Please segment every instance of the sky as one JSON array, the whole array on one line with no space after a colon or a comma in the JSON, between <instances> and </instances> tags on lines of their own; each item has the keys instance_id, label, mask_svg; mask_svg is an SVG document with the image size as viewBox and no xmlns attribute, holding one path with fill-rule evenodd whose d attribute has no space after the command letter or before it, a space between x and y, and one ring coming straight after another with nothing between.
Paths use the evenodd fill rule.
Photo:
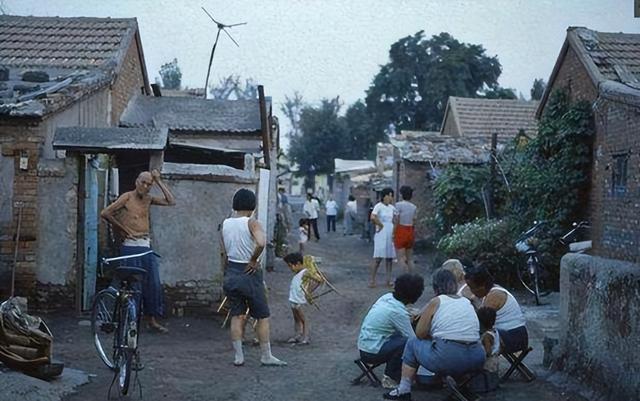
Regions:
<instances>
[{"instance_id":1,"label":"sky","mask_svg":"<svg viewBox=\"0 0 640 401\"><path fill-rule=\"evenodd\" d=\"M266 95L271 96L277 109L288 95L298 91L309 104L319 104L321 99L339 96L346 106L365 97L365 92L382 64L387 63L389 47L397 40L422 30L429 36L446 31L462 42L484 45L488 56L497 56L504 69L498 83L528 97L534 78L548 79L569 26L584 26L598 31L640 33L640 20L633 17L633 0L306 0L0 0L5 13L18 15L54 16L137 17L149 76L153 83L161 65L176 58L183 74L183 86L203 87L210 54L217 28L200 7L205 7L216 19L226 24L248 22L229 30L241 47L237 47L223 34L217 47L209 83L214 84L232 73L264 85Z\"/></svg>"}]
</instances>

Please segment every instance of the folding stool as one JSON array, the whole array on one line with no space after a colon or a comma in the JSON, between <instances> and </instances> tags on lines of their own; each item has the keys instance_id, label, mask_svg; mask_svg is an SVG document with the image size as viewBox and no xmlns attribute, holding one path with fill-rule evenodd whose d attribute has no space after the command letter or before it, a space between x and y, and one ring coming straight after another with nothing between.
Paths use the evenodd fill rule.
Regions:
<instances>
[{"instance_id":1,"label":"folding stool","mask_svg":"<svg viewBox=\"0 0 640 401\"><path fill-rule=\"evenodd\" d=\"M374 369L383 364L384 362L376 364L371 364L363 362L360 358L353 361L360 369L362 372L360 375L351 381L352 385L357 385L361 383L362 379L366 376L372 386L377 387L381 385L381 382L374 372Z\"/></svg>"},{"instance_id":2,"label":"folding stool","mask_svg":"<svg viewBox=\"0 0 640 401\"><path fill-rule=\"evenodd\" d=\"M510 364L510 365L506 372L501 376L501 382L505 381L517 370L524 378L528 382L535 380L536 378L535 374L529 369L523 361L526 356L534 349L530 346L528 348L519 351L511 352L502 351L501 354Z\"/></svg>"},{"instance_id":3,"label":"folding stool","mask_svg":"<svg viewBox=\"0 0 640 401\"><path fill-rule=\"evenodd\" d=\"M458 381L451 376L446 376L445 379L446 388L449 390L448 399L452 398L458 401L477 401L481 398L476 394L467 389L464 393L462 390L474 377L482 372L480 369L480 371L470 372L462 376L458 377Z\"/></svg>"}]
</instances>

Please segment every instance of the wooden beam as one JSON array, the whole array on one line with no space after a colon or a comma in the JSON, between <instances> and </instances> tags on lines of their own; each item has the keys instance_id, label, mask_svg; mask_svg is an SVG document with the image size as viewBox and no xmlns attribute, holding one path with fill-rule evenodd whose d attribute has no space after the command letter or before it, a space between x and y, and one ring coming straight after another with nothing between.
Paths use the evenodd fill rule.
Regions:
<instances>
[{"instance_id":1,"label":"wooden beam","mask_svg":"<svg viewBox=\"0 0 640 401\"><path fill-rule=\"evenodd\" d=\"M261 125L261 130L263 149L263 154L266 168L269 169L270 167L270 153L271 147L270 134L270 130L267 112L266 107L266 103L264 93L264 87L261 85L258 86L259 100L260 115Z\"/></svg>"}]
</instances>

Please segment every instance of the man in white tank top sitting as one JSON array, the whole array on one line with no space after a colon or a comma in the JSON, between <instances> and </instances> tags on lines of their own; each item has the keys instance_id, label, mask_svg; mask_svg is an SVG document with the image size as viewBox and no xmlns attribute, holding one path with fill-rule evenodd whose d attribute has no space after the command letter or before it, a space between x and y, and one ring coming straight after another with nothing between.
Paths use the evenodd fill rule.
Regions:
<instances>
[{"instance_id":1,"label":"man in white tank top sitting","mask_svg":"<svg viewBox=\"0 0 640 401\"><path fill-rule=\"evenodd\" d=\"M259 260L266 244L266 235L259 222L251 216L256 206L256 198L254 193L247 189L239 189L233 197L233 206L234 214L229 218L225 219L222 226L221 243L222 259L227 263L223 266L224 272L223 290L229 302L231 321L230 334L235 353L234 366L240 366L244 365L244 356L242 346L242 340L245 323L244 316L248 305L250 315L257 320L256 331L261 349L261 364L267 366L283 366L287 363L271 355L269 318L270 313L267 301L262 271Z\"/></svg>"},{"instance_id":2,"label":"man in white tank top sitting","mask_svg":"<svg viewBox=\"0 0 640 401\"><path fill-rule=\"evenodd\" d=\"M492 276L484 266L479 265L466 269L465 279L470 291L478 298L483 299L482 306L493 308L496 312L495 327L499 333L504 352L514 352L524 350L528 347L528 333L525 325L526 321L519 304L513 295L508 291L502 287L495 284Z\"/></svg>"},{"instance_id":3,"label":"man in white tank top sitting","mask_svg":"<svg viewBox=\"0 0 640 401\"><path fill-rule=\"evenodd\" d=\"M449 270L439 269L433 274L433 288L436 296L426 305L421 314L415 330L416 337L411 338L407 341L403 355L402 375L399 387L383 395L385 399L398 400L411 400L411 385L419 366L422 366L439 377L450 376L454 377L482 369L485 361L485 353L480 341L479 331L480 327L476 312L468 299L456 295L457 287L455 278Z\"/></svg>"}]
</instances>

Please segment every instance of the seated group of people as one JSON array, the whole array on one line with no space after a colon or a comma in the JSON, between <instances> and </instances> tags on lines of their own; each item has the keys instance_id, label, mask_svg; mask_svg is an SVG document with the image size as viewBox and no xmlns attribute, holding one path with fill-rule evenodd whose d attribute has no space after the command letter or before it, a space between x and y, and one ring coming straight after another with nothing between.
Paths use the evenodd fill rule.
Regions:
<instances>
[{"instance_id":1,"label":"seated group of people","mask_svg":"<svg viewBox=\"0 0 640 401\"><path fill-rule=\"evenodd\" d=\"M403 274L396 279L393 292L385 294L376 301L363 320L358 340L361 361L373 364L386 363L383 386L393 389L384 395L384 399L401 400L410 400L413 381L433 383L446 376L455 377L484 369L497 377L497 360L501 348L509 353L527 348L528 338L524 316L515 298L505 289L495 284L490 273L483 266L474 266L465 270L458 260L453 259L448 261L433 274L433 289L436 295L421 309L413 314L407 306L415 303L423 293L424 283L422 277L414 274Z\"/></svg>"}]
</instances>

